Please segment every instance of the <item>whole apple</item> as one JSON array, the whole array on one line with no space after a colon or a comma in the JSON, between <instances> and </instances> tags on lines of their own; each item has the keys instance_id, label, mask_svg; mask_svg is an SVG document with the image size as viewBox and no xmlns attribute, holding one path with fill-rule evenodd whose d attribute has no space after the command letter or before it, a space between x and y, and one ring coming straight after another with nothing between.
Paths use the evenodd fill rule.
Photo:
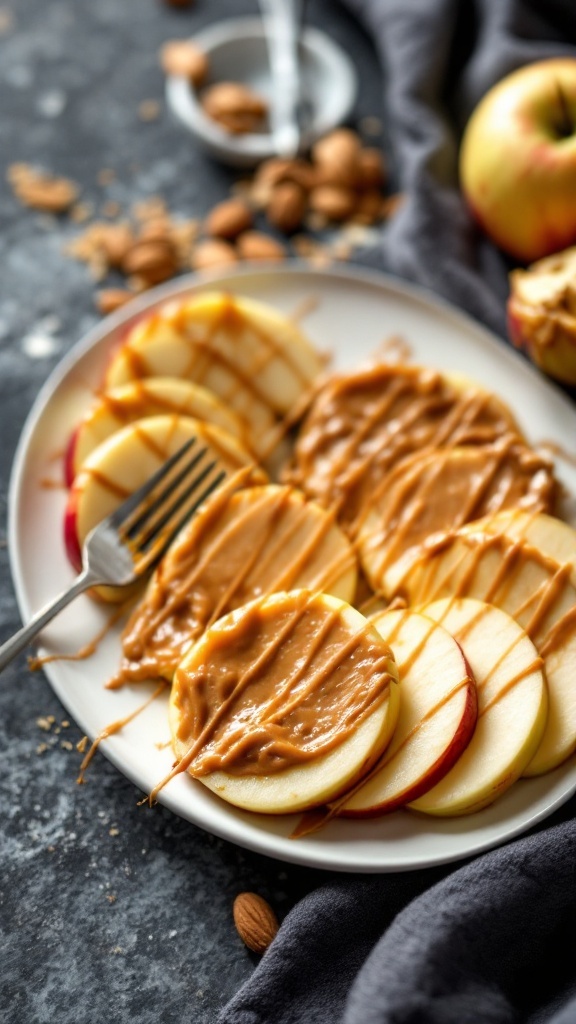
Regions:
<instances>
[{"instance_id":1,"label":"whole apple","mask_svg":"<svg viewBox=\"0 0 576 1024\"><path fill-rule=\"evenodd\" d=\"M473 113L464 133L460 157L460 178L465 198L481 227L499 247L522 262L529 262L562 249L576 241L576 58L565 57L546 60L526 66L504 78L485 95Z\"/></svg>"}]
</instances>

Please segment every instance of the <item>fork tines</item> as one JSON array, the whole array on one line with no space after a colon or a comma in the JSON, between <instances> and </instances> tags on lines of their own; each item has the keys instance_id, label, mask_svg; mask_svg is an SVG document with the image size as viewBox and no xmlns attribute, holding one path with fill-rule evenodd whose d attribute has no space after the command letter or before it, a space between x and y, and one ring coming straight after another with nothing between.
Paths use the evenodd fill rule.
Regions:
<instances>
[{"instance_id":1,"label":"fork tines","mask_svg":"<svg viewBox=\"0 0 576 1024\"><path fill-rule=\"evenodd\" d=\"M218 461L207 446L195 449L198 440L194 437L167 460L134 497L131 507L124 506L122 520L115 523L122 539L137 552L159 556L187 520L226 477L226 472L218 467Z\"/></svg>"}]
</instances>

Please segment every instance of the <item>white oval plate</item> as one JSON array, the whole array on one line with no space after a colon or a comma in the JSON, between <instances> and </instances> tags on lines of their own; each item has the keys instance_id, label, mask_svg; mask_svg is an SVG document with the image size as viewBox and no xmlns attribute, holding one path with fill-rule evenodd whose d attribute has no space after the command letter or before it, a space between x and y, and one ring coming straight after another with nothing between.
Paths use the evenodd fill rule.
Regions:
<instances>
[{"instance_id":1,"label":"white oval plate","mask_svg":"<svg viewBox=\"0 0 576 1024\"><path fill-rule=\"evenodd\" d=\"M183 278L143 295L126 309L98 324L66 357L44 386L29 416L16 455L9 495L11 565L21 612L24 620L73 579L63 546L62 521L65 498L64 490L47 488L42 481L58 475L58 462L71 432L99 386L109 354L133 319L168 298L216 286L269 302L287 313L293 313L308 299L316 303L305 320L305 330L320 349L334 351L336 365L351 368L393 334L408 340L415 360L437 368L462 371L499 393L512 407L528 439L567 445L576 437L576 411L568 399L522 359L470 319L427 294L382 275L349 269L318 273L294 263L273 269L245 269L208 278ZM175 778L159 797L174 812L218 836L269 856L318 868L359 872L383 872L415 869L458 860L507 841L549 815L576 790L575 758L554 772L538 779L520 781L492 806L469 817L442 821L401 811L372 821L333 821L319 834L295 841L289 838L297 818L258 816L233 809L184 774ZM54 690L75 721L91 738L107 725L138 707L152 690L147 684L110 692L103 686L115 669L119 655L119 628L109 633L89 661L55 662L44 668ZM101 749L130 780L147 792L168 772L172 760L165 700L158 700L126 727L103 743ZM106 612L82 596L45 631L43 653L74 651L94 636L105 620ZM573 497L576 493L576 469L560 461L557 472Z\"/></svg>"}]
</instances>

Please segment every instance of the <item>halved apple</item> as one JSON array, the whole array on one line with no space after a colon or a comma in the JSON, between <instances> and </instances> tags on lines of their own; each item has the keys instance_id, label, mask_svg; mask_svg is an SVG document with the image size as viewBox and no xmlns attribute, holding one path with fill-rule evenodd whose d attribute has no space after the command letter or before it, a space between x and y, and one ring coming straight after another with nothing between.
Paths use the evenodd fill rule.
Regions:
<instances>
[{"instance_id":1,"label":"halved apple","mask_svg":"<svg viewBox=\"0 0 576 1024\"><path fill-rule=\"evenodd\" d=\"M396 668L391 650L371 624L351 606L330 596L301 590L273 595L249 603L216 622L193 646L176 671L170 699L170 720L177 765L161 785L176 773L186 770L224 800L248 810L273 814L301 811L336 798L368 769L389 742L397 719L399 699Z\"/></svg>"},{"instance_id":2,"label":"halved apple","mask_svg":"<svg viewBox=\"0 0 576 1024\"><path fill-rule=\"evenodd\" d=\"M270 485L239 490L231 494L220 491L193 517L168 550L161 564L151 578L145 595L133 612L122 636L123 659L111 685L163 676L171 680L178 664L195 639L213 622L229 611L254 599L274 592L302 588L326 592L348 602L352 601L357 586L356 556L350 543L328 512L288 486Z\"/></svg>"},{"instance_id":3,"label":"halved apple","mask_svg":"<svg viewBox=\"0 0 576 1024\"><path fill-rule=\"evenodd\" d=\"M362 566L374 589L391 595L411 562L418 557L421 544L434 534L452 529L500 509L519 506L536 511L553 506L556 488L551 462L539 456L512 434L497 439L490 445L427 450L402 460L386 477L386 487L378 492L365 516L359 535L359 555Z\"/></svg>"},{"instance_id":4,"label":"halved apple","mask_svg":"<svg viewBox=\"0 0 576 1024\"><path fill-rule=\"evenodd\" d=\"M128 424L149 416L167 415L183 415L215 425L244 442L245 427L241 419L220 401L207 389L188 381L167 377L155 377L120 385L98 396L94 404L87 412L72 435L66 457L65 471L67 485L71 485L82 464L95 448L115 432Z\"/></svg>"},{"instance_id":5,"label":"halved apple","mask_svg":"<svg viewBox=\"0 0 576 1024\"><path fill-rule=\"evenodd\" d=\"M367 779L359 785L338 811L341 816L366 817L390 811L420 796L437 783L453 766L469 742L474 731L477 710L476 689L472 674L460 647L447 630L423 615L408 611L387 611L372 617L370 621L391 647L398 667L401 701L398 721L393 737L384 754Z\"/></svg>"},{"instance_id":6,"label":"halved apple","mask_svg":"<svg viewBox=\"0 0 576 1024\"><path fill-rule=\"evenodd\" d=\"M137 421L116 432L94 450L85 461L70 490L66 507L64 528L66 549L71 562L76 569L80 568L82 546L89 532L136 490L145 483L162 464L191 438L195 437L213 453L224 470L231 472L252 464L251 456L233 436L217 427L183 416L158 416ZM119 588L98 588L99 595L109 600L123 600L126 593ZM255 470L257 482L266 477L262 470Z\"/></svg>"},{"instance_id":7,"label":"halved apple","mask_svg":"<svg viewBox=\"0 0 576 1024\"><path fill-rule=\"evenodd\" d=\"M322 370L321 359L295 323L267 304L225 293L211 292L196 295L184 301L172 302L136 325L114 356L106 376L106 388L136 379L160 375L191 380L208 388L247 422L249 446L260 457L269 454L276 438L278 417L291 411Z\"/></svg>"},{"instance_id":8,"label":"halved apple","mask_svg":"<svg viewBox=\"0 0 576 1024\"><path fill-rule=\"evenodd\" d=\"M525 349L532 360L548 374L567 383L576 384L576 246L532 263L527 269L516 269L510 273L510 293L507 310L510 339L516 347Z\"/></svg>"},{"instance_id":9,"label":"halved apple","mask_svg":"<svg viewBox=\"0 0 576 1024\"><path fill-rule=\"evenodd\" d=\"M524 541L501 534L492 535L474 530L471 526L437 539L409 569L398 588L412 604L419 605L444 597L472 597L497 606L510 615L524 628L543 659L548 686L549 706L546 727L539 747L523 774L538 775L557 767L576 749L576 689L574 682L576 671L576 590L571 581L573 569L570 564L561 565Z\"/></svg>"},{"instance_id":10,"label":"halved apple","mask_svg":"<svg viewBox=\"0 0 576 1024\"><path fill-rule=\"evenodd\" d=\"M523 629L506 613L495 607L473 599L449 598L422 606L421 612L443 626L460 644L476 680L478 699L478 720L471 740L457 761L438 783L410 803L412 809L440 816L454 816L472 813L490 804L513 784L525 770L541 742L547 719L547 691L541 657Z\"/></svg>"}]
</instances>

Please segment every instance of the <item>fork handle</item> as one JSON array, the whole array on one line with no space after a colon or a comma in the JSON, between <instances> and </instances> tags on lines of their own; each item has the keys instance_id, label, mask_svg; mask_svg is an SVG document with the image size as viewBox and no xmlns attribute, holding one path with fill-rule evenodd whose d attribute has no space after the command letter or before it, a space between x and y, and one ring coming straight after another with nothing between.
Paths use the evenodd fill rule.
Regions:
<instances>
[{"instance_id":1,"label":"fork handle","mask_svg":"<svg viewBox=\"0 0 576 1024\"><path fill-rule=\"evenodd\" d=\"M27 625L22 628L0 647L0 672L20 653L49 622L77 596L98 582L90 571L84 570L75 580L68 589L38 612Z\"/></svg>"}]
</instances>

